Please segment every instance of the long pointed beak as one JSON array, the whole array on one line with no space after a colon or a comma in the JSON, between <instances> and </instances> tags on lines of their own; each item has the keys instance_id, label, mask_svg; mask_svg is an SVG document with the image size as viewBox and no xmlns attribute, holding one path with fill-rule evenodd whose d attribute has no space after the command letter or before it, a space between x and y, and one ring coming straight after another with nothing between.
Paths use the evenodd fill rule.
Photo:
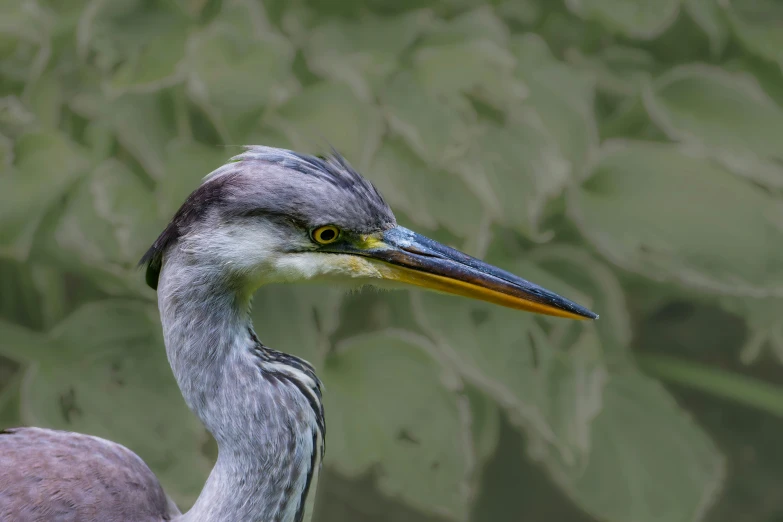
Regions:
<instances>
[{"instance_id":1,"label":"long pointed beak","mask_svg":"<svg viewBox=\"0 0 783 522\"><path fill-rule=\"evenodd\" d=\"M370 242L363 247L347 245L340 249L342 253L358 255L380 261L387 265L385 272L387 278L433 290L481 300L508 307L542 314L575 319L597 319L598 315L575 303L528 281L403 227L398 226L384 232L382 239Z\"/></svg>"}]
</instances>

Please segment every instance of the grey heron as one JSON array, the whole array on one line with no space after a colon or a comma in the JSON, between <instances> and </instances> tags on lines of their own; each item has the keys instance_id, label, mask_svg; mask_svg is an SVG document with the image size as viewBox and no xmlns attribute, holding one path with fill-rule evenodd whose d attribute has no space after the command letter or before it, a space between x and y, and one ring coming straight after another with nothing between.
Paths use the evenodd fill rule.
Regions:
<instances>
[{"instance_id":1,"label":"grey heron","mask_svg":"<svg viewBox=\"0 0 783 522\"><path fill-rule=\"evenodd\" d=\"M575 319L597 318L591 311L523 279L400 226L379 192L336 152L323 158L263 146L252 146L204 178L143 257L147 283L156 290L168 361L186 402L218 443L218 458L196 503L183 515L167 497L154 474L136 454L119 444L84 434L35 428L10 429L0 433L0 521L156 522L167 520L186 522L301 522L310 511L325 446L326 433L321 383L309 362L265 346L257 336L248 314L252 295L262 284L320 279L395 287L406 284L482 300L518 309Z\"/></svg>"}]
</instances>

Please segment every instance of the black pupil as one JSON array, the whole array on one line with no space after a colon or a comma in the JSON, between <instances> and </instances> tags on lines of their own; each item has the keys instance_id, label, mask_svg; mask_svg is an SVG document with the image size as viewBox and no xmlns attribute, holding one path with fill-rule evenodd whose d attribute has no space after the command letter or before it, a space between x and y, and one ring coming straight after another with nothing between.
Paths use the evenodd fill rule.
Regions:
<instances>
[{"instance_id":1,"label":"black pupil","mask_svg":"<svg viewBox=\"0 0 783 522\"><path fill-rule=\"evenodd\" d=\"M321 240L324 241L329 241L333 240L336 236L336 232L332 229L326 229L322 231L321 231L319 235Z\"/></svg>"}]
</instances>

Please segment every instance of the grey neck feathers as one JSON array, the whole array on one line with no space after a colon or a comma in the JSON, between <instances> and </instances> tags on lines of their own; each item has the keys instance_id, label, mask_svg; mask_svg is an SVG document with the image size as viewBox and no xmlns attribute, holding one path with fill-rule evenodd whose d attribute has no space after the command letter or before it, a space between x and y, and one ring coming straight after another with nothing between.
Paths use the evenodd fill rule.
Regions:
<instances>
[{"instance_id":1,"label":"grey neck feathers","mask_svg":"<svg viewBox=\"0 0 783 522\"><path fill-rule=\"evenodd\" d=\"M218 269L193 260L174 246L167 255L158 286L159 304L168 359L186 402L216 439L219 450L218 460L194 506L178 520L184 522L242 521L247 522L301 522L308 493L312 498L323 448L323 421L318 383L306 364L293 357L266 349L255 340L248 312L251 293L227 281Z\"/></svg>"}]
</instances>

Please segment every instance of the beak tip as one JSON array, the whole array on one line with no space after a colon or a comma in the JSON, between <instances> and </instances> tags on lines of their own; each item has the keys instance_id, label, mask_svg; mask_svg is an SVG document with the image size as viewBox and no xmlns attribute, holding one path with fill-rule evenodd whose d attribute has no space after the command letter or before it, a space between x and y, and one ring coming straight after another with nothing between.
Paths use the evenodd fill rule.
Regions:
<instances>
[{"instance_id":1,"label":"beak tip","mask_svg":"<svg viewBox=\"0 0 783 522\"><path fill-rule=\"evenodd\" d=\"M578 317L577 316L578 319L587 320L597 320L599 319L599 315L595 313L588 310L584 310L577 313Z\"/></svg>"},{"instance_id":2,"label":"beak tip","mask_svg":"<svg viewBox=\"0 0 783 522\"><path fill-rule=\"evenodd\" d=\"M580 320L597 320L600 315L592 311L586 307L569 300L558 295L546 292L552 296L552 301L555 307L567 313L567 317Z\"/></svg>"},{"instance_id":3,"label":"beak tip","mask_svg":"<svg viewBox=\"0 0 783 522\"><path fill-rule=\"evenodd\" d=\"M600 318L599 314L595 313L588 309L584 308L583 310L583 314L585 318L591 320L596 320Z\"/></svg>"},{"instance_id":4,"label":"beak tip","mask_svg":"<svg viewBox=\"0 0 783 522\"><path fill-rule=\"evenodd\" d=\"M599 314L593 312L585 307L578 305L574 303L570 303L571 305L569 311L576 316L575 318L583 320L595 320L599 319Z\"/></svg>"}]
</instances>

